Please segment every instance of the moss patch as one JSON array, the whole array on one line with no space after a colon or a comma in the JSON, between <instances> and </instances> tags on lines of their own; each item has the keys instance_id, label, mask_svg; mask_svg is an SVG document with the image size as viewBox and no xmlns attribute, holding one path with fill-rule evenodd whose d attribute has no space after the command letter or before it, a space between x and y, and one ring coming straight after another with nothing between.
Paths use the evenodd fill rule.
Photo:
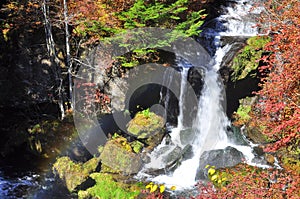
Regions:
<instances>
[{"instance_id":1,"label":"moss patch","mask_svg":"<svg viewBox=\"0 0 300 199\"><path fill-rule=\"evenodd\" d=\"M247 76L252 72L256 70L259 65L259 61L257 61L261 58L264 51L263 48L270 40L270 38L269 37L261 36L254 36L256 37L252 37L247 40L247 44L238 54L234 59L231 67L235 71L232 73L232 77L233 81L235 81L243 79Z\"/></svg>"},{"instance_id":2,"label":"moss patch","mask_svg":"<svg viewBox=\"0 0 300 199\"><path fill-rule=\"evenodd\" d=\"M124 184L120 182L116 182L111 175L103 173L94 173L89 176L96 181L96 184L92 187L84 191L79 191L77 196L81 199L88 198L94 197L92 198L111 199L111 198L118 199L132 199L137 198L135 197L139 195L141 188L137 185L139 184L130 185Z\"/></svg>"}]
</instances>

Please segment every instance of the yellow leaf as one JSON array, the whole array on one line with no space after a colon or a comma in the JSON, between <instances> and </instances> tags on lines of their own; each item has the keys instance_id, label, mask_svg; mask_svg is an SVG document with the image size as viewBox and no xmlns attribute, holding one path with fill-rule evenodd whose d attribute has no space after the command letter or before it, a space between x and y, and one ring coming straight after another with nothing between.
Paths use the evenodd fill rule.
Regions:
<instances>
[{"instance_id":1,"label":"yellow leaf","mask_svg":"<svg viewBox=\"0 0 300 199\"><path fill-rule=\"evenodd\" d=\"M211 167L208 171L209 174L211 175L215 174L216 170L212 168Z\"/></svg>"},{"instance_id":2,"label":"yellow leaf","mask_svg":"<svg viewBox=\"0 0 300 199\"><path fill-rule=\"evenodd\" d=\"M212 181L216 181L218 177L217 175L213 175L211 178Z\"/></svg>"},{"instance_id":3,"label":"yellow leaf","mask_svg":"<svg viewBox=\"0 0 300 199\"><path fill-rule=\"evenodd\" d=\"M160 193L163 193L165 191L165 187L166 186L162 185L160 187Z\"/></svg>"},{"instance_id":4,"label":"yellow leaf","mask_svg":"<svg viewBox=\"0 0 300 199\"><path fill-rule=\"evenodd\" d=\"M171 188L169 188L173 191L176 190L176 186L171 186Z\"/></svg>"},{"instance_id":5,"label":"yellow leaf","mask_svg":"<svg viewBox=\"0 0 300 199\"><path fill-rule=\"evenodd\" d=\"M211 166L209 164L205 166L205 168L209 168Z\"/></svg>"},{"instance_id":6,"label":"yellow leaf","mask_svg":"<svg viewBox=\"0 0 300 199\"><path fill-rule=\"evenodd\" d=\"M151 188L150 191L150 193L152 193L156 191L158 187L155 183Z\"/></svg>"},{"instance_id":7,"label":"yellow leaf","mask_svg":"<svg viewBox=\"0 0 300 199\"><path fill-rule=\"evenodd\" d=\"M152 181L150 184L149 182L148 186L147 184L145 188L147 189L151 189L153 185Z\"/></svg>"}]
</instances>

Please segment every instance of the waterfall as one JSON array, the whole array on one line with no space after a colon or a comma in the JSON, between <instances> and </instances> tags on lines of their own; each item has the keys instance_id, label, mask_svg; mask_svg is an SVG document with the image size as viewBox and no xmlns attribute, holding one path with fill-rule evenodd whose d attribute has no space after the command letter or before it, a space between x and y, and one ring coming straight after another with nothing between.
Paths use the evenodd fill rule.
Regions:
<instances>
[{"instance_id":1,"label":"waterfall","mask_svg":"<svg viewBox=\"0 0 300 199\"><path fill-rule=\"evenodd\" d=\"M207 69L205 73L204 86L201 96L199 100L197 116L193 124L192 129L195 133L195 139L190 141L193 148L194 155L192 158L185 161L176 169L172 175L162 175L155 178L153 180L170 186L175 185L179 188L192 187L195 183L195 179L200 157L203 151L215 149L220 149L224 148L228 145L226 133L226 128L229 124L222 102L225 96L223 94L223 87L221 81L219 80L218 67L221 59L229 48L226 45L226 48L218 50L215 57L216 63L211 69ZM177 127L172 130L171 136L174 143L180 143L180 139L177 138L180 136L180 131L184 128L182 124L184 115L179 114ZM187 69L183 68L182 74L180 100L183 100L185 80L183 79L187 77ZM180 110L181 114L184 104L185 103L179 102Z\"/></svg>"},{"instance_id":2,"label":"waterfall","mask_svg":"<svg viewBox=\"0 0 300 199\"><path fill-rule=\"evenodd\" d=\"M177 128L179 129L183 129L184 125L183 127L184 112L183 108L185 103L184 99L186 83L187 83L188 72L188 68L184 67L182 68L181 77L180 91L179 104L179 110L178 123Z\"/></svg>"},{"instance_id":3,"label":"waterfall","mask_svg":"<svg viewBox=\"0 0 300 199\"><path fill-rule=\"evenodd\" d=\"M221 40L223 36L231 37L238 36L255 36L258 32L255 23L249 16L259 14L258 10L251 11L251 4L246 0L240 0L230 7L224 7L224 14L215 19L220 22L215 25L221 25L226 28L214 27L215 31L211 31L208 27L207 32L203 31L202 38L212 37L214 47L207 46L208 49L215 49L213 55L214 63L211 68L205 69L204 86L199 101L197 115L191 128L194 133L194 139L190 140L193 152L193 157L182 162L180 166L172 173L158 176L150 180L167 185L171 186L175 185L179 188L187 188L192 186L196 183L195 178L201 154L206 150L222 149L228 146L232 146L241 151L245 156L249 163L253 157L251 147L245 146L238 146L230 143L227 137L226 130L230 123L225 113L226 109L223 104L225 99L223 85L218 73L223 59L227 53L231 50L231 44L221 45ZM179 139L181 131L185 128L183 124L184 118L183 110L185 105L184 100L184 90L188 72L188 68L184 67L181 73L182 78L180 88L178 126L172 129L170 135L174 145L183 146ZM146 167L150 168L155 164L163 166L159 158L165 155L161 153L160 149L164 147L166 142L164 140L157 150L153 150L151 161ZM170 148L167 152L171 152Z\"/></svg>"}]
</instances>

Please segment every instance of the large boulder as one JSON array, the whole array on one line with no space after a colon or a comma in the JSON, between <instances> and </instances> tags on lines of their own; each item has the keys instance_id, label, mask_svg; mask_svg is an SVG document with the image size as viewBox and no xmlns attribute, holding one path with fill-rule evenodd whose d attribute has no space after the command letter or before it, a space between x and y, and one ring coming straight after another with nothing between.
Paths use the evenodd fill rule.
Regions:
<instances>
[{"instance_id":1,"label":"large boulder","mask_svg":"<svg viewBox=\"0 0 300 199\"><path fill-rule=\"evenodd\" d=\"M216 169L223 168L232 167L240 163L244 160L244 156L243 153L232 147L229 146L224 149L221 149L206 151L201 155L199 162L199 166L197 171L196 180L203 179L203 180L208 179L208 175L207 171L206 166L207 165L215 166Z\"/></svg>"},{"instance_id":2,"label":"large boulder","mask_svg":"<svg viewBox=\"0 0 300 199\"><path fill-rule=\"evenodd\" d=\"M131 147L130 147L128 143L124 142L120 143L115 140L111 140L106 143L100 156L102 167L105 166L110 168L112 172L122 173L123 174L128 175L135 174L139 172L142 166L142 161L140 155L133 152Z\"/></svg>"}]
</instances>

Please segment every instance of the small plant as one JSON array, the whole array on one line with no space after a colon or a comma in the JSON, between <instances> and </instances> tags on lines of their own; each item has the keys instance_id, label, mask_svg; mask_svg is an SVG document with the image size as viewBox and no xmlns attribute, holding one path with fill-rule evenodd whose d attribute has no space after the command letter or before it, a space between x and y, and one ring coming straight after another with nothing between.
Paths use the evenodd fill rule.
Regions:
<instances>
[{"instance_id":1,"label":"small plant","mask_svg":"<svg viewBox=\"0 0 300 199\"><path fill-rule=\"evenodd\" d=\"M226 175L228 175L224 172L221 172L215 169L215 166L206 165L206 167L204 168L208 169L208 176L210 180L214 185L214 186L218 187L222 187L227 185L228 183L228 181Z\"/></svg>"},{"instance_id":2,"label":"small plant","mask_svg":"<svg viewBox=\"0 0 300 199\"><path fill-rule=\"evenodd\" d=\"M147 185L146 184L146 189L149 189L150 194L151 193L155 192L159 190L160 193L163 193L165 190L165 185L161 184L162 185L153 184L155 183L151 182Z\"/></svg>"},{"instance_id":3,"label":"small plant","mask_svg":"<svg viewBox=\"0 0 300 199\"><path fill-rule=\"evenodd\" d=\"M150 113L151 113L149 108L144 110L143 109L142 113L144 117L149 118L150 117Z\"/></svg>"},{"instance_id":4,"label":"small plant","mask_svg":"<svg viewBox=\"0 0 300 199\"><path fill-rule=\"evenodd\" d=\"M152 182L151 182L145 186L146 190L143 192L148 195L145 196L146 199L162 199L164 198L164 194L163 194L165 191L165 185L161 184L156 184Z\"/></svg>"}]
</instances>

